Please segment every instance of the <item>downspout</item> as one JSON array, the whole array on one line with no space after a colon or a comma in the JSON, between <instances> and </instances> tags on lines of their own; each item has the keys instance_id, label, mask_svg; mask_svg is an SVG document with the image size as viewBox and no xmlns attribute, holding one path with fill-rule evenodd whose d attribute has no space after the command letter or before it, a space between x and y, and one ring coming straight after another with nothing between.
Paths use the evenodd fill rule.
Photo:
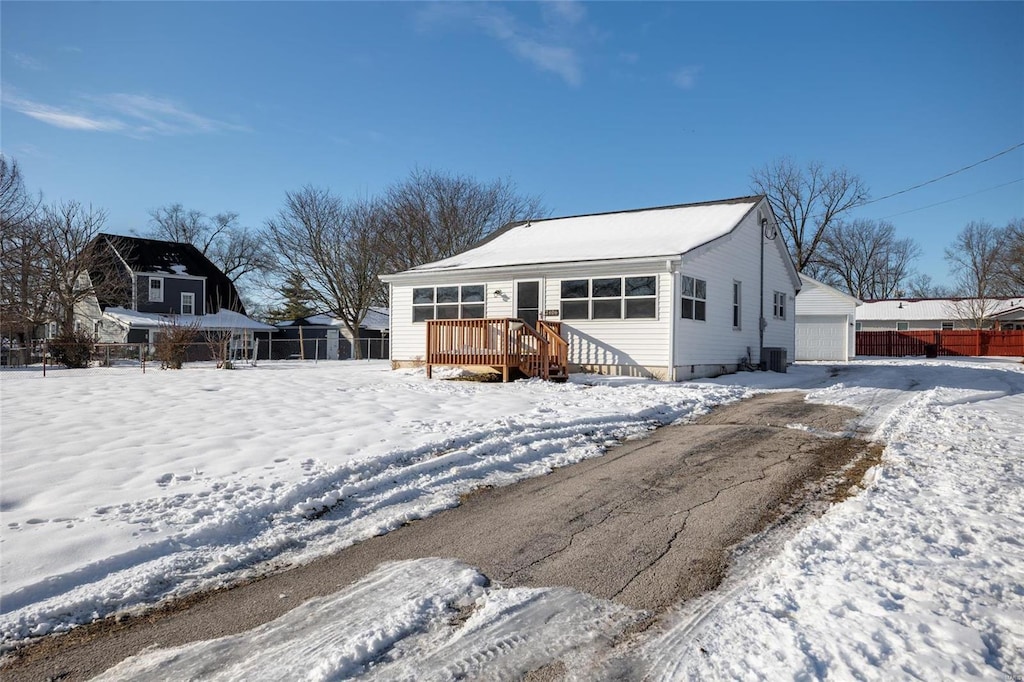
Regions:
<instances>
[{"instance_id":1,"label":"downspout","mask_svg":"<svg viewBox=\"0 0 1024 682\"><path fill-rule=\"evenodd\" d=\"M678 381L677 377L676 346L675 347L677 318L679 317L676 313L676 306L680 298L678 289L679 285L679 280L678 273L679 269L673 261L667 259L666 266L670 276L670 284L669 289L671 298L669 307L670 313L668 336L668 366L667 379L673 382Z\"/></svg>"}]
</instances>

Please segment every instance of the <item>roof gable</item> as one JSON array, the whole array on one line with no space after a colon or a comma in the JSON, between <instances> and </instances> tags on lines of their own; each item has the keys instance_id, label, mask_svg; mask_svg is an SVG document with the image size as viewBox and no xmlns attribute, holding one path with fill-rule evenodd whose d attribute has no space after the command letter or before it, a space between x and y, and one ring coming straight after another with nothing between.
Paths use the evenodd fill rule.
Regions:
<instances>
[{"instance_id":1,"label":"roof gable","mask_svg":"<svg viewBox=\"0 0 1024 682\"><path fill-rule=\"evenodd\" d=\"M192 244L102 233L98 235L92 245L111 249L132 272L156 274L201 277L206 278L206 310L215 311L224 308L245 314L245 309L233 283L224 273ZM118 305L115 301L100 301L101 306Z\"/></svg>"},{"instance_id":2,"label":"roof gable","mask_svg":"<svg viewBox=\"0 0 1024 682\"><path fill-rule=\"evenodd\" d=\"M728 234L764 199L760 195L727 200L529 221L510 224L471 249L455 256L416 267L406 272L430 272L551 263L559 263L653 257L677 256Z\"/></svg>"},{"instance_id":3,"label":"roof gable","mask_svg":"<svg viewBox=\"0 0 1024 682\"><path fill-rule=\"evenodd\" d=\"M819 281L804 274L800 273L799 277L805 288L801 293L808 292L816 290L831 297L851 303L857 306L863 305L863 302L857 298Z\"/></svg>"}]
</instances>

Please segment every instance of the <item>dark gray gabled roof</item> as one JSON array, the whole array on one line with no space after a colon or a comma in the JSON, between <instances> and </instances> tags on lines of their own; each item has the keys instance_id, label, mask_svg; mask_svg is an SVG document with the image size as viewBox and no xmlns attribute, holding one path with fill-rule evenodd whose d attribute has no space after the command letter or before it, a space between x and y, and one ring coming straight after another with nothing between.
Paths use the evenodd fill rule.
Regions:
<instances>
[{"instance_id":1,"label":"dark gray gabled roof","mask_svg":"<svg viewBox=\"0 0 1024 682\"><path fill-rule=\"evenodd\" d=\"M97 236L93 243L94 248L110 249L134 273L153 273L173 275L186 275L206 278L206 310L210 312L226 309L246 315L244 306L232 281L196 247L191 244L109 234L104 233ZM113 301L99 301L102 307L120 304Z\"/></svg>"}]
</instances>

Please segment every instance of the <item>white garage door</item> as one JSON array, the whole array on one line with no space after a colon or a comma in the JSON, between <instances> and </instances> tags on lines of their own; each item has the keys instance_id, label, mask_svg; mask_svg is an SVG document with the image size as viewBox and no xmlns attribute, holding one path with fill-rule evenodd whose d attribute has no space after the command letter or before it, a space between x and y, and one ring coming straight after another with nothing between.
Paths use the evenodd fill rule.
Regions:
<instances>
[{"instance_id":1,"label":"white garage door","mask_svg":"<svg viewBox=\"0 0 1024 682\"><path fill-rule=\"evenodd\" d=\"M818 315L806 315L796 317L796 360L830 360L843 361L847 360L846 349L846 336L848 332L847 316Z\"/></svg>"}]
</instances>

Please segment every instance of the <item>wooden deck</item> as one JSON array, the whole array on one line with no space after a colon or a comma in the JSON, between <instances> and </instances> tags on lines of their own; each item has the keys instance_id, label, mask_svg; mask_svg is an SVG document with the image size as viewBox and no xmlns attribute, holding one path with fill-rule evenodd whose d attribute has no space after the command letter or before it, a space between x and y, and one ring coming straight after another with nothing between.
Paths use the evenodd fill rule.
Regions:
<instances>
[{"instance_id":1,"label":"wooden deck","mask_svg":"<svg viewBox=\"0 0 1024 682\"><path fill-rule=\"evenodd\" d=\"M503 381L508 381L516 370L528 377L537 377L547 380L564 381L568 375L567 364L568 344L560 335L560 323L539 321L536 329L521 320L513 318L487 318L478 319L428 320L426 329L427 339L426 369L428 378L432 376L432 368L436 365L471 367L490 367L501 374Z\"/></svg>"}]
</instances>

